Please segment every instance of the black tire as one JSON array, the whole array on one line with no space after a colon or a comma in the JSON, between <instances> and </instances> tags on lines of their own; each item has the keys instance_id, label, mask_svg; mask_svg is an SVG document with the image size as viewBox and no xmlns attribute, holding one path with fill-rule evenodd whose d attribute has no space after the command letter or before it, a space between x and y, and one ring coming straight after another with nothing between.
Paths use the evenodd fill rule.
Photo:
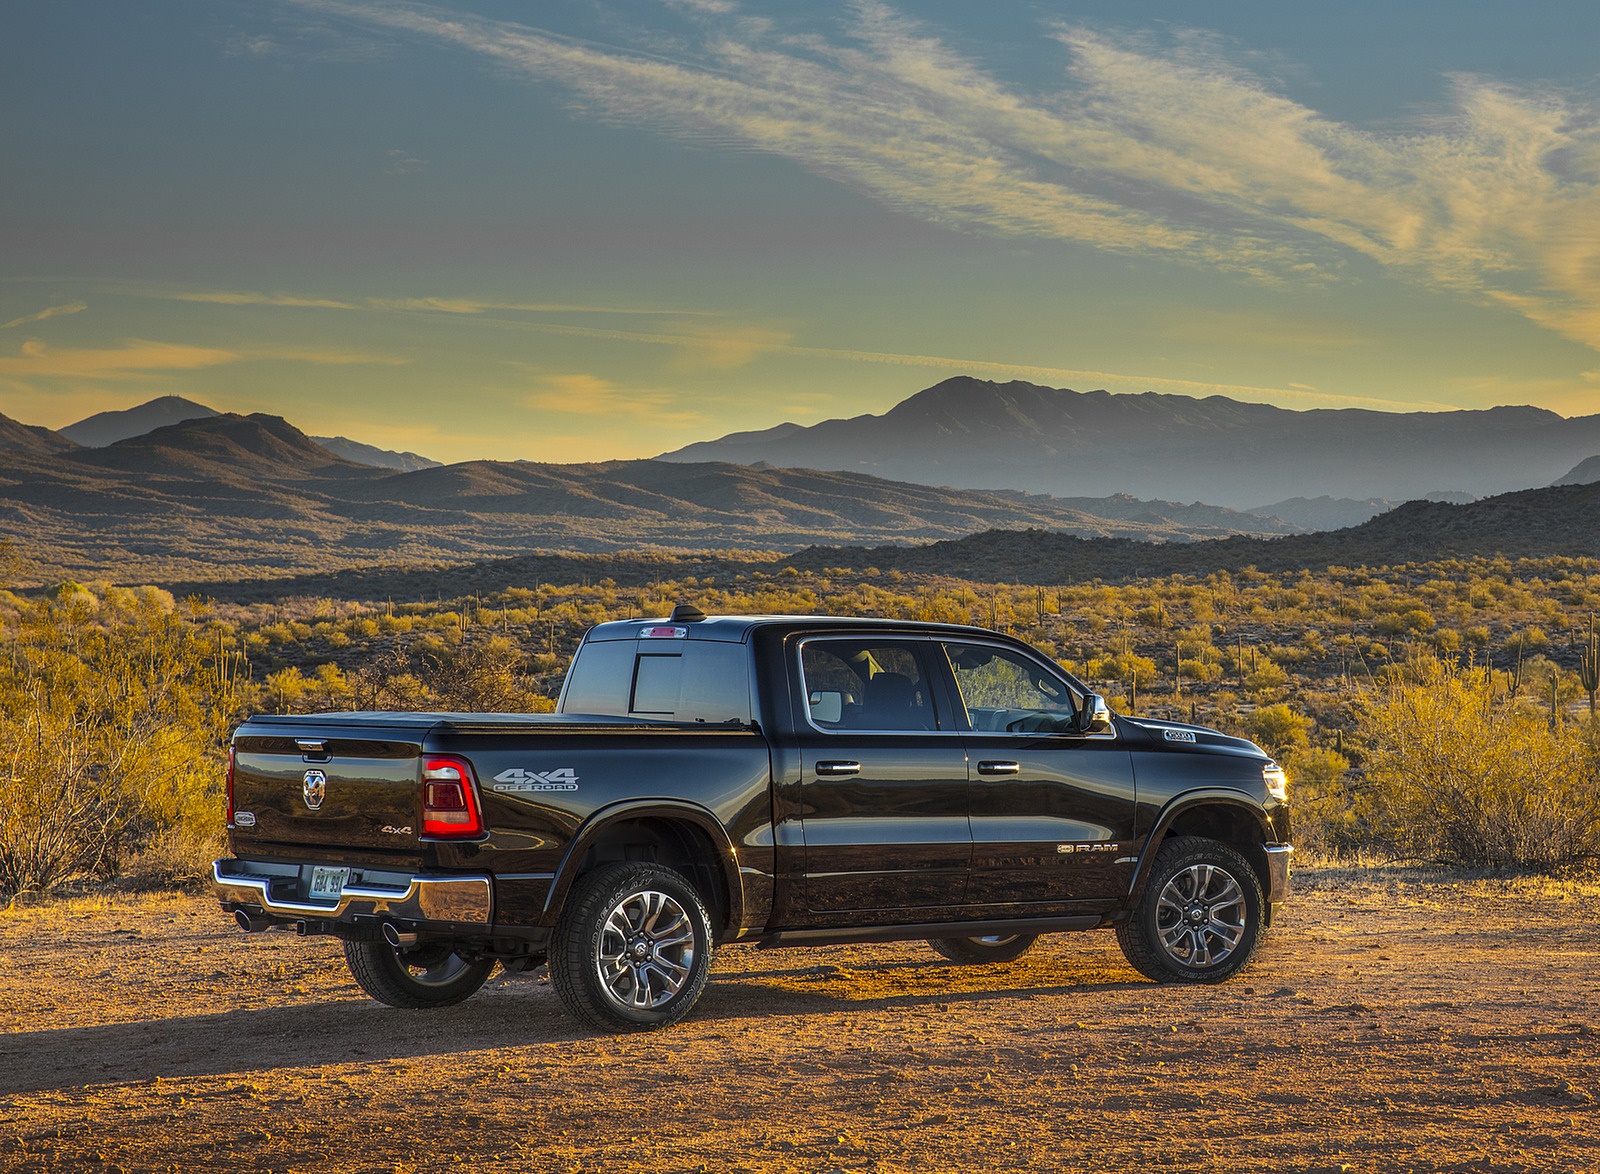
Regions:
<instances>
[{"instance_id":1,"label":"black tire","mask_svg":"<svg viewBox=\"0 0 1600 1174\"><path fill-rule=\"evenodd\" d=\"M1038 941L1038 935L981 936L977 937L929 939L928 943L936 953L954 963L968 965L1009 962L1023 955Z\"/></svg>"},{"instance_id":2,"label":"black tire","mask_svg":"<svg viewBox=\"0 0 1600 1174\"><path fill-rule=\"evenodd\" d=\"M439 1008L461 1003L479 990L487 980L496 965L492 959L467 959L453 952L448 945L421 945L400 950L383 941L345 941L344 952L348 968L358 984L372 998L393 1007L409 1009Z\"/></svg>"},{"instance_id":3,"label":"black tire","mask_svg":"<svg viewBox=\"0 0 1600 1174\"><path fill-rule=\"evenodd\" d=\"M1260 941L1264 901L1258 875L1241 854L1224 843L1200 837L1176 837L1162 844L1142 897L1132 919L1117 927L1118 941L1129 963L1144 976L1158 982L1219 983L1233 976L1249 962Z\"/></svg>"},{"instance_id":4,"label":"black tire","mask_svg":"<svg viewBox=\"0 0 1600 1174\"><path fill-rule=\"evenodd\" d=\"M552 984L568 1011L582 1022L602 1031L659 1029L682 1020L694 1006L708 981L713 947L710 919L701 897L688 879L670 868L647 862L618 862L599 867L575 882L550 942L549 965Z\"/></svg>"}]
</instances>

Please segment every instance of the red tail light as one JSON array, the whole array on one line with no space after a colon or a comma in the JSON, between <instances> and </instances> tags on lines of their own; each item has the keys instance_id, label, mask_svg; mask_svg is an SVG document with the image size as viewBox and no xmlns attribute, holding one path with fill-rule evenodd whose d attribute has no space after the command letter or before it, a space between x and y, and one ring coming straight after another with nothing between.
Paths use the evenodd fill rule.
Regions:
<instances>
[{"instance_id":1,"label":"red tail light","mask_svg":"<svg viewBox=\"0 0 1600 1174\"><path fill-rule=\"evenodd\" d=\"M226 823L230 826L234 823L235 805L235 748L230 744L228 751L227 765L225 779L226 805Z\"/></svg>"},{"instance_id":2,"label":"red tail light","mask_svg":"<svg viewBox=\"0 0 1600 1174\"><path fill-rule=\"evenodd\" d=\"M432 757L424 761L422 790L423 802L422 833L427 836L449 838L475 838L484 832L471 766L466 761L458 758Z\"/></svg>"}]
</instances>

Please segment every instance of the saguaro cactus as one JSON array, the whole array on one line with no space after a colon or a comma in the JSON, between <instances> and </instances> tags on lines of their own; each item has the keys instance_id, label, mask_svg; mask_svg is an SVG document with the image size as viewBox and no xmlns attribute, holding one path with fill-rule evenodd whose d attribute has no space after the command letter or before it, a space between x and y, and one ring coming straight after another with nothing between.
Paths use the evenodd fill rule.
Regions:
<instances>
[{"instance_id":1,"label":"saguaro cactus","mask_svg":"<svg viewBox=\"0 0 1600 1174\"><path fill-rule=\"evenodd\" d=\"M1596 714L1596 696L1600 689L1600 638L1595 629L1595 617L1591 613L1587 640L1580 654L1579 673L1581 683L1587 693L1591 718Z\"/></svg>"}]
</instances>

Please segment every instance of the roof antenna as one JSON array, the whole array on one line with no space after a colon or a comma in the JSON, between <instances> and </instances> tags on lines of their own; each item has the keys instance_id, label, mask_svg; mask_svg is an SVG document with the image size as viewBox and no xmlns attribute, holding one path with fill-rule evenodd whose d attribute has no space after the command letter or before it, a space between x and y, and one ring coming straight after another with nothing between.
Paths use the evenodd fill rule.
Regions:
<instances>
[{"instance_id":1,"label":"roof antenna","mask_svg":"<svg viewBox=\"0 0 1600 1174\"><path fill-rule=\"evenodd\" d=\"M690 623L707 620L706 614L694 605L687 603L678 603L669 617L672 622Z\"/></svg>"}]
</instances>

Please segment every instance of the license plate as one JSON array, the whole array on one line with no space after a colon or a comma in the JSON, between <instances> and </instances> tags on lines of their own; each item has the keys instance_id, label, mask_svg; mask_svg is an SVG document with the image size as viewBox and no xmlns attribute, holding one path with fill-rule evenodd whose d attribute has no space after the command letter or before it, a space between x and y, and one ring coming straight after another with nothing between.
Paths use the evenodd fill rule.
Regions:
<instances>
[{"instance_id":1,"label":"license plate","mask_svg":"<svg viewBox=\"0 0 1600 1174\"><path fill-rule=\"evenodd\" d=\"M310 899L338 900L351 871L347 868L315 867L312 872L309 894Z\"/></svg>"}]
</instances>

